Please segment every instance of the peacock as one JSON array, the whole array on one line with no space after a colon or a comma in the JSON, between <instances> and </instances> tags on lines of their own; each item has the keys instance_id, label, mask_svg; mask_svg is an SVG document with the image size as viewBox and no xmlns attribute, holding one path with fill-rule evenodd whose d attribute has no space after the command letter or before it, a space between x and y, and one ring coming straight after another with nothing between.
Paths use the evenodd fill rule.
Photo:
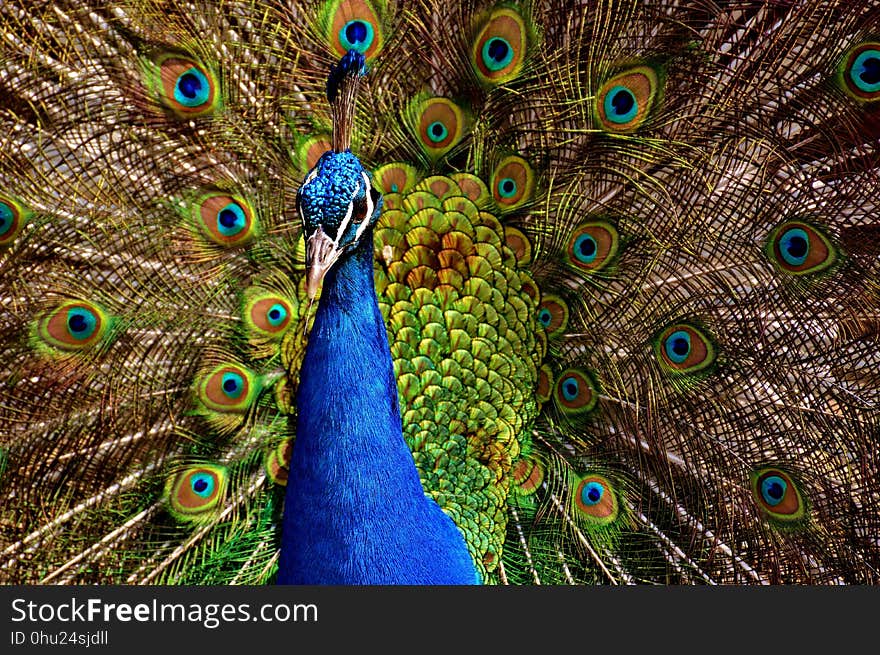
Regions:
<instances>
[{"instance_id":1,"label":"peacock","mask_svg":"<svg viewBox=\"0 0 880 655\"><path fill-rule=\"evenodd\" d=\"M6 0L0 10L0 581L9 584L876 584L880 576L880 2L768 0L176 0Z\"/></svg>"}]
</instances>

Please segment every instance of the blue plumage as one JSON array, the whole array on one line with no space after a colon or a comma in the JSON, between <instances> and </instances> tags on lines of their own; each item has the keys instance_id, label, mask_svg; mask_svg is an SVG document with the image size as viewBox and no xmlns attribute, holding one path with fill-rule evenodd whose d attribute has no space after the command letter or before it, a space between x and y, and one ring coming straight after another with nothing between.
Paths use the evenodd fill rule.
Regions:
<instances>
[{"instance_id":1,"label":"blue plumage","mask_svg":"<svg viewBox=\"0 0 880 655\"><path fill-rule=\"evenodd\" d=\"M286 498L278 582L284 584L476 584L480 581L460 530L424 492L411 453L404 440L396 386L385 325L377 303L373 277L373 226L382 206L357 158L349 152L327 152L301 188L299 203L303 214L310 266L320 266L321 253L328 253L321 297L302 368L297 398L297 428Z\"/></svg>"}]
</instances>

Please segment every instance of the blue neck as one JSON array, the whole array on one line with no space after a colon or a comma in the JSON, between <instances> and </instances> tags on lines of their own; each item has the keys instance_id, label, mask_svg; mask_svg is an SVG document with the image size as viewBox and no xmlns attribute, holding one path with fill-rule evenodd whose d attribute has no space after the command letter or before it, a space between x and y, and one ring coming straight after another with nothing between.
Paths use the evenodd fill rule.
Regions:
<instances>
[{"instance_id":1,"label":"blue neck","mask_svg":"<svg viewBox=\"0 0 880 655\"><path fill-rule=\"evenodd\" d=\"M373 277L372 230L368 231L355 251L335 266L324 279L322 293L302 367L297 395L297 427L286 495L278 582L284 584L473 584L479 581L460 532L438 506L425 495L411 454L403 438L396 383L391 360L386 329L377 302Z\"/></svg>"}]
</instances>

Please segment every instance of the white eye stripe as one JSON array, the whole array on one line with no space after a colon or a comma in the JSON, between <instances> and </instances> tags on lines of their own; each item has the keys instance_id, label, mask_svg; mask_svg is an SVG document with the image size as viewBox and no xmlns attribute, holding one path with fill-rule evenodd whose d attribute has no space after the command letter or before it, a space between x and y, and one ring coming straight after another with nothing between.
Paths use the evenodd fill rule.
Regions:
<instances>
[{"instance_id":1,"label":"white eye stripe","mask_svg":"<svg viewBox=\"0 0 880 655\"><path fill-rule=\"evenodd\" d=\"M313 169L307 176L304 181L302 186L304 187L305 186L309 184L317 177L318 173L317 169Z\"/></svg>"},{"instance_id":2,"label":"white eye stripe","mask_svg":"<svg viewBox=\"0 0 880 655\"><path fill-rule=\"evenodd\" d=\"M371 184L369 178L363 171L362 176L365 186L366 210L365 216L358 228L355 237L355 241L359 241L363 233L369 224L373 212L374 206L371 195Z\"/></svg>"},{"instance_id":3,"label":"white eye stripe","mask_svg":"<svg viewBox=\"0 0 880 655\"><path fill-rule=\"evenodd\" d=\"M334 241L334 245L338 246L340 240L344 234L352 218L354 207L354 200L357 194L357 188L349 202L346 214L337 231L336 239Z\"/></svg>"}]
</instances>

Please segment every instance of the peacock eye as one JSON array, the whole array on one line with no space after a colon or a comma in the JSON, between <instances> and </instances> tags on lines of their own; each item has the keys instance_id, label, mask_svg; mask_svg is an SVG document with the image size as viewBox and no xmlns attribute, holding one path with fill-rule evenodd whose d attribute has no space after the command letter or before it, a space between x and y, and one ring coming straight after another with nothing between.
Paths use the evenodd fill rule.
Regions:
<instances>
[{"instance_id":1,"label":"peacock eye","mask_svg":"<svg viewBox=\"0 0 880 655\"><path fill-rule=\"evenodd\" d=\"M232 400L238 399L244 392L246 388L245 378L241 374L234 372L224 372L222 376L220 384L222 391L226 397Z\"/></svg>"},{"instance_id":2,"label":"peacock eye","mask_svg":"<svg viewBox=\"0 0 880 655\"><path fill-rule=\"evenodd\" d=\"M435 158L441 157L460 141L464 133L465 125L465 119L463 111L454 103L446 98L436 97L422 101L415 108L418 127L418 136L427 154Z\"/></svg>"},{"instance_id":3,"label":"peacock eye","mask_svg":"<svg viewBox=\"0 0 880 655\"><path fill-rule=\"evenodd\" d=\"M571 417L579 416L587 413L596 407L599 398L597 385L590 375L585 371L577 369L568 369L558 376L554 395L557 405L562 412Z\"/></svg>"},{"instance_id":4,"label":"peacock eye","mask_svg":"<svg viewBox=\"0 0 880 655\"><path fill-rule=\"evenodd\" d=\"M540 310L538 314L538 320L541 325L546 329L551 325L552 317L552 313L545 307Z\"/></svg>"},{"instance_id":5,"label":"peacock eye","mask_svg":"<svg viewBox=\"0 0 880 655\"><path fill-rule=\"evenodd\" d=\"M486 68L491 71L503 70L513 61L514 49L508 41L502 37L492 37L485 41L481 51L482 61Z\"/></svg>"},{"instance_id":6,"label":"peacock eye","mask_svg":"<svg viewBox=\"0 0 880 655\"><path fill-rule=\"evenodd\" d=\"M271 338L280 336L290 324L293 311L290 301L280 295L269 293L259 293L250 297L245 308L246 325L262 336Z\"/></svg>"},{"instance_id":7,"label":"peacock eye","mask_svg":"<svg viewBox=\"0 0 880 655\"><path fill-rule=\"evenodd\" d=\"M449 133L449 131L441 121L434 121L427 127L426 133L429 139L434 143L440 143L446 139Z\"/></svg>"},{"instance_id":8,"label":"peacock eye","mask_svg":"<svg viewBox=\"0 0 880 655\"><path fill-rule=\"evenodd\" d=\"M768 517L783 522L799 521L806 516L806 508L798 486L789 474L777 468L764 468L754 472L751 477L752 494L759 507L763 510Z\"/></svg>"},{"instance_id":9,"label":"peacock eye","mask_svg":"<svg viewBox=\"0 0 880 655\"><path fill-rule=\"evenodd\" d=\"M600 502L605 493L605 487L597 481L591 481L582 485L580 497L581 503L586 506L594 506Z\"/></svg>"},{"instance_id":10,"label":"peacock eye","mask_svg":"<svg viewBox=\"0 0 880 655\"><path fill-rule=\"evenodd\" d=\"M191 490L197 495L203 498L211 496L216 486L216 476L206 473L200 473L190 476L190 482Z\"/></svg>"},{"instance_id":11,"label":"peacock eye","mask_svg":"<svg viewBox=\"0 0 880 655\"><path fill-rule=\"evenodd\" d=\"M771 260L780 270L795 275L806 275L820 272L829 268L835 263L837 256L836 250L829 239L816 228L800 221L786 221L771 232L766 251Z\"/></svg>"},{"instance_id":12,"label":"peacock eye","mask_svg":"<svg viewBox=\"0 0 880 655\"><path fill-rule=\"evenodd\" d=\"M191 108L202 106L210 99L211 87L207 77L204 73L194 66L177 76L174 92L174 97L177 102L186 107Z\"/></svg>"},{"instance_id":13,"label":"peacock eye","mask_svg":"<svg viewBox=\"0 0 880 655\"><path fill-rule=\"evenodd\" d=\"M601 128L609 132L626 133L636 130L644 123L659 100L661 89L661 77L656 70L648 66L640 66L616 75L602 84L596 96L595 113Z\"/></svg>"},{"instance_id":14,"label":"peacock eye","mask_svg":"<svg viewBox=\"0 0 880 655\"><path fill-rule=\"evenodd\" d=\"M195 220L200 226L205 236L218 245L230 247L246 244L256 233L256 222L253 210L249 204L242 198L220 192L206 194L197 201L194 207Z\"/></svg>"},{"instance_id":15,"label":"peacock eye","mask_svg":"<svg viewBox=\"0 0 880 655\"><path fill-rule=\"evenodd\" d=\"M339 56L344 56L350 49L361 53L368 59L377 55L384 45L383 35L378 12L372 3L365 0L338 0L328 4L322 13L325 17L324 22L327 27L326 36L331 46Z\"/></svg>"},{"instance_id":16,"label":"peacock eye","mask_svg":"<svg viewBox=\"0 0 880 655\"><path fill-rule=\"evenodd\" d=\"M553 338L557 337L563 334L567 326L569 317L569 312L567 304L561 298L551 295L546 295L542 299L538 309L537 319L540 325L546 330L548 337Z\"/></svg>"},{"instance_id":17,"label":"peacock eye","mask_svg":"<svg viewBox=\"0 0 880 655\"><path fill-rule=\"evenodd\" d=\"M530 165L523 158L514 155L503 158L493 172L491 179L491 187L494 199L501 209L513 209L530 200L534 185L534 173Z\"/></svg>"},{"instance_id":18,"label":"peacock eye","mask_svg":"<svg viewBox=\"0 0 880 655\"><path fill-rule=\"evenodd\" d=\"M610 121L617 124L625 124L630 122L638 113L638 102L633 92L629 89L623 86L618 85L613 87L606 93L603 107L605 117Z\"/></svg>"},{"instance_id":19,"label":"peacock eye","mask_svg":"<svg viewBox=\"0 0 880 655\"><path fill-rule=\"evenodd\" d=\"M218 412L229 413L245 413L256 396L257 384L254 374L246 369L236 364L223 364L214 369L198 383L198 397L207 408Z\"/></svg>"},{"instance_id":20,"label":"peacock eye","mask_svg":"<svg viewBox=\"0 0 880 655\"><path fill-rule=\"evenodd\" d=\"M517 490L520 494L527 495L533 494L540 487L544 480L544 468L541 463L531 458L525 457L516 462L513 468L513 481L517 486Z\"/></svg>"},{"instance_id":21,"label":"peacock eye","mask_svg":"<svg viewBox=\"0 0 880 655\"><path fill-rule=\"evenodd\" d=\"M694 373L708 368L714 363L716 356L715 348L703 332L692 325L680 323L669 327L662 331L655 344L655 352L660 362L666 370L672 373Z\"/></svg>"},{"instance_id":22,"label":"peacock eye","mask_svg":"<svg viewBox=\"0 0 880 655\"><path fill-rule=\"evenodd\" d=\"M366 53L374 39L374 31L372 25L368 22L359 19L355 19L347 22L340 31L339 36L340 45L349 50L355 50L362 53Z\"/></svg>"},{"instance_id":23,"label":"peacock eye","mask_svg":"<svg viewBox=\"0 0 880 655\"><path fill-rule=\"evenodd\" d=\"M514 9L502 8L494 11L489 15L474 42L471 53L472 65L481 82L488 85L494 85L509 81L518 76L522 70L528 44L528 33L524 19Z\"/></svg>"},{"instance_id":24,"label":"peacock eye","mask_svg":"<svg viewBox=\"0 0 880 655\"><path fill-rule=\"evenodd\" d=\"M108 321L104 312L95 305L84 301L68 301L58 307L43 318L39 324L39 333L46 343L58 350L71 351L76 351L88 348L99 342L106 332Z\"/></svg>"},{"instance_id":25,"label":"peacock eye","mask_svg":"<svg viewBox=\"0 0 880 655\"><path fill-rule=\"evenodd\" d=\"M11 244L21 231L27 217L27 213L23 206L7 196L0 194L0 247Z\"/></svg>"},{"instance_id":26,"label":"peacock eye","mask_svg":"<svg viewBox=\"0 0 880 655\"><path fill-rule=\"evenodd\" d=\"M880 43L872 42L862 44L850 50L844 58L840 71L844 88L853 98L862 102L872 102L880 100Z\"/></svg>"},{"instance_id":27,"label":"peacock eye","mask_svg":"<svg viewBox=\"0 0 880 655\"><path fill-rule=\"evenodd\" d=\"M601 269L616 257L619 246L619 235L616 229L612 224L605 221L594 221L582 224L574 229L568 241L567 248L567 260L574 268L586 271L593 271Z\"/></svg>"},{"instance_id":28,"label":"peacock eye","mask_svg":"<svg viewBox=\"0 0 880 655\"><path fill-rule=\"evenodd\" d=\"M198 521L210 518L221 500L228 480L228 473L224 467L214 465L204 464L182 470L169 478L166 483L166 496L170 511L177 519L185 521Z\"/></svg>"},{"instance_id":29,"label":"peacock eye","mask_svg":"<svg viewBox=\"0 0 880 655\"><path fill-rule=\"evenodd\" d=\"M170 110L182 117L194 117L209 114L220 105L217 80L202 64L191 58L173 54L166 54L157 60L159 71L159 99Z\"/></svg>"},{"instance_id":30,"label":"peacock eye","mask_svg":"<svg viewBox=\"0 0 880 655\"><path fill-rule=\"evenodd\" d=\"M580 517L595 525L606 525L612 522L617 518L619 511L618 501L611 482L603 476L589 473L576 482L573 492L573 503Z\"/></svg>"},{"instance_id":31,"label":"peacock eye","mask_svg":"<svg viewBox=\"0 0 880 655\"><path fill-rule=\"evenodd\" d=\"M264 467L270 479L275 483L283 486L287 484L289 472L289 464L291 457L293 444L293 440L289 438L280 442L276 447L269 450L264 459Z\"/></svg>"}]
</instances>

